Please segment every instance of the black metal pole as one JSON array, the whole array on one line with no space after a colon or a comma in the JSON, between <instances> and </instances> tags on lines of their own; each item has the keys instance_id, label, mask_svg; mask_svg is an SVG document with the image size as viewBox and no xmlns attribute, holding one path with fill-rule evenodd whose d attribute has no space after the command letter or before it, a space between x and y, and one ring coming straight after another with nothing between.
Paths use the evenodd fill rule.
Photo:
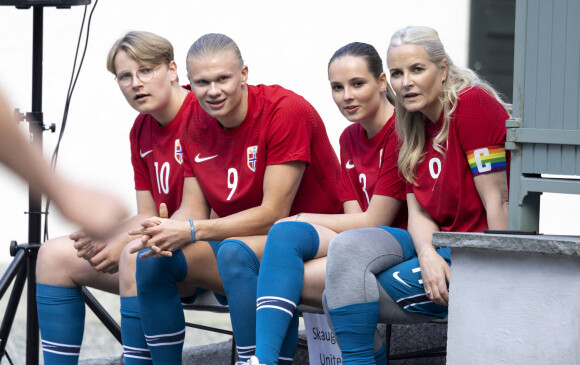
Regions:
<instances>
[{"instance_id":1,"label":"black metal pole","mask_svg":"<svg viewBox=\"0 0 580 365\"><path fill-rule=\"evenodd\" d=\"M28 231L28 246L19 249L23 251L12 253L11 245L11 254L17 256L9 268L9 275L5 274L0 282L0 290L3 294L14 277L23 258L22 252L26 253L26 267L22 267L16 281L21 288L24 284L23 280L25 275L27 282L27 314L26 365L39 365L39 329L36 302L36 265L38 248L41 244L42 206L42 193L29 188ZM44 124L42 108L43 78L43 11L45 6L55 6L59 8L69 8L74 5L89 5L91 0L0 0L0 6L7 5L22 9L33 8L33 37L32 70L32 111L26 115L29 126L30 141L42 151ZM4 318L3 323L0 327L0 358L4 355L5 340L8 336L19 299L13 290L9 305L9 309L14 307L14 311L8 312L10 318ZM3 324L10 321L10 325Z\"/></svg>"},{"instance_id":2,"label":"black metal pole","mask_svg":"<svg viewBox=\"0 0 580 365\"><path fill-rule=\"evenodd\" d=\"M35 144L42 150L43 116L42 112L43 42L43 6L33 6L33 22L32 101L32 113L34 120L29 121L29 126L31 142ZM27 329L26 360L26 365L37 365L39 362L39 329L36 304L36 283L35 272L37 253L36 249L31 251L27 258L28 262L27 301ZM41 216L42 195L37 191L29 188L29 229L28 244L41 244Z\"/></svg>"}]
</instances>

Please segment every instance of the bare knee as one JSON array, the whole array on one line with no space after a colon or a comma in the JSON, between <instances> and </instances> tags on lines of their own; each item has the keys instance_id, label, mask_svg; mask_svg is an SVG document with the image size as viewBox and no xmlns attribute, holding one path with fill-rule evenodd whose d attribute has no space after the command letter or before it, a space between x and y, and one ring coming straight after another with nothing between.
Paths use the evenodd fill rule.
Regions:
<instances>
[{"instance_id":1,"label":"bare knee","mask_svg":"<svg viewBox=\"0 0 580 365\"><path fill-rule=\"evenodd\" d=\"M130 271L134 272L136 267L136 259L139 253L131 253L131 250L135 247L140 245L140 240L134 240L125 246L121 254L120 261L120 270L125 271Z\"/></svg>"},{"instance_id":2,"label":"bare knee","mask_svg":"<svg viewBox=\"0 0 580 365\"><path fill-rule=\"evenodd\" d=\"M131 249L141 244L139 240L135 240L126 245L126 246L121 254L119 266L120 283L120 294L123 296L133 296L137 295L136 282L135 278L136 268L136 262L138 253L131 253Z\"/></svg>"},{"instance_id":3,"label":"bare knee","mask_svg":"<svg viewBox=\"0 0 580 365\"><path fill-rule=\"evenodd\" d=\"M47 241L41 245L38 254L36 270L37 281L45 284L74 286L73 273L79 266L85 266L89 265L86 261L77 257L77 252L73 246L73 242L67 236L63 236Z\"/></svg>"},{"instance_id":4,"label":"bare knee","mask_svg":"<svg viewBox=\"0 0 580 365\"><path fill-rule=\"evenodd\" d=\"M319 308L322 308L322 294L325 288L326 263L327 259L325 256L321 258L314 259L305 263L304 268L304 276L302 292L301 294L303 303L307 305Z\"/></svg>"},{"instance_id":5,"label":"bare knee","mask_svg":"<svg viewBox=\"0 0 580 365\"><path fill-rule=\"evenodd\" d=\"M224 294L222 281L218 271L216 256L211 246L208 242L201 241L183 248L183 252L187 262L187 271L186 278L182 286L180 283L180 293L187 293L187 290L191 290L191 287L196 286L205 288L220 294Z\"/></svg>"}]
</instances>

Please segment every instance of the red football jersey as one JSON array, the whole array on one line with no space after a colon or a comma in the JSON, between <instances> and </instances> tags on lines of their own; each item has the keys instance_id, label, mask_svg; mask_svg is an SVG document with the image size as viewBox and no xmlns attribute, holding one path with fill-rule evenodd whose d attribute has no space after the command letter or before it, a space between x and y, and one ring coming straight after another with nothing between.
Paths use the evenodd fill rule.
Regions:
<instances>
[{"instance_id":1,"label":"red football jersey","mask_svg":"<svg viewBox=\"0 0 580 365\"><path fill-rule=\"evenodd\" d=\"M439 224L441 231L468 232L481 232L488 227L486 213L474 183L474 177L480 174L506 170L509 171L509 162L506 158L505 150L506 130L505 122L509 117L503 108L495 99L480 88L474 87L460 94L457 106L450 121L447 149L444 156L434 150L432 140L441 128L443 118L441 116L437 123L426 122L427 151L416 171L416 186L407 185L407 192L413 192L420 205Z\"/></svg>"},{"instance_id":2,"label":"red football jersey","mask_svg":"<svg viewBox=\"0 0 580 365\"><path fill-rule=\"evenodd\" d=\"M196 177L208 202L219 216L224 217L260 205L263 197L263 180L266 166L294 161L305 161L307 165L291 209L290 215L301 212L324 213L337 213L342 211L342 205L338 197L337 189L340 173L340 168L337 157L328 139L324 125L316 110L302 97L279 86L248 86L248 109L244 121L233 130L222 129L217 120L207 114L196 101L190 110L180 138L184 149L185 177Z\"/></svg>"},{"instance_id":3,"label":"red football jersey","mask_svg":"<svg viewBox=\"0 0 580 365\"><path fill-rule=\"evenodd\" d=\"M180 130L186 111L190 108L195 97L190 91L184 101L178 113L172 121L163 127L150 114L141 114L137 117L130 134L132 163L134 171L135 190L147 190L151 192L157 208L162 203L166 203L170 217L179 207L182 197L184 177L183 172L183 153L180 141Z\"/></svg>"},{"instance_id":4,"label":"red football jersey","mask_svg":"<svg viewBox=\"0 0 580 365\"><path fill-rule=\"evenodd\" d=\"M394 114L378 133L370 139L366 136L365 131L359 123L354 123L344 130L340 138L340 147L342 174L341 195L342 202L356 200L363 211L367 210L371 199L374 194L388 196L406 201L405 184L399 173L397 164L398 146L398 139L395 129L395 118ZM405 203L391 227L406 228L407 222L407 208Z\"/></svg>"}]
</instances>

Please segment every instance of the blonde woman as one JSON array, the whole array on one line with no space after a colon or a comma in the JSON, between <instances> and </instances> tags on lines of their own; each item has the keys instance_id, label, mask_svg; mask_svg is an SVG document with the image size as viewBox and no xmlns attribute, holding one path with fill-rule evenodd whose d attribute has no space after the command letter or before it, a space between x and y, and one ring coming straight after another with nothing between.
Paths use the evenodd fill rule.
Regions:
<instances>
[{"instance_id":1,"label":"blonde woman","mask_svg":"<svg viewBox=\"0 0 580 365\"><path fill-rule=\"evenodd\" d=\"M340 234L331 242L328 257L325 294L328 312L341 347L345 364L376 364L373 354L377 349L373 342L376 325L379 320L392 323L425 321L432 318L446 316L449 297L450 248L435 248L431 241L432 232L439 231L480 232L486 229L506 229L508 210L507 160L505 153L505 122L510 112L510 105L503 102L491 86L481 81L474 72L455 65L445 51L436 31L426 27L408 27L398 31L392 36L387 55L387 62L391 83L396 94L396 122L401 144L398 160L400 173L407 180L407 200L409 212L408 231L398 230L388 238L382 237L382 245L374 244L380 239L367 230L354 230ZM399 264L390 267L373 265L377 257L398 257ZM361 254L360 247L366 244L376 251Z\"/></svg>"}]
</instances>

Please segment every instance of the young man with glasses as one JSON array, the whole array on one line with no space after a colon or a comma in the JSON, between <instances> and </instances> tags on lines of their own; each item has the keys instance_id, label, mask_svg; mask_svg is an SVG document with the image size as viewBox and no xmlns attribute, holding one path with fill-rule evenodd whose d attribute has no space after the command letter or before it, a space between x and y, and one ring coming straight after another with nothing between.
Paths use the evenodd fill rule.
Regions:
<instances>
[{"instance_id":1,"label":"young man with glasses","mask_svg":"<svg viewBox=\"0 0 580 365\"><path fill-rule=\"evenodd\" d=\"M81 231L45 242L40 249L37 265L37 302L44 358L44 364L77 364L84 328L85 307L81 287L86 286L121 295L121 321L125 364L151 363L141 327L135 281L135 256L127 252L135 238L125 233L136 226L145 218L158 215L165 216L171 215L178 208L181 201L183 188L183 162L179 136L182 119L194 99L193 94L179 85L172 44L165 39L149 32L129 32L114 44L108 56L107 67L115 76L120 89L128 103L139 112L130 134L132 163L133 167L137 202L137 215L126 221L115 236L106 242L94 240ZM124 254L133 259L120 259Z\"/></svg>"}]
</instances>

